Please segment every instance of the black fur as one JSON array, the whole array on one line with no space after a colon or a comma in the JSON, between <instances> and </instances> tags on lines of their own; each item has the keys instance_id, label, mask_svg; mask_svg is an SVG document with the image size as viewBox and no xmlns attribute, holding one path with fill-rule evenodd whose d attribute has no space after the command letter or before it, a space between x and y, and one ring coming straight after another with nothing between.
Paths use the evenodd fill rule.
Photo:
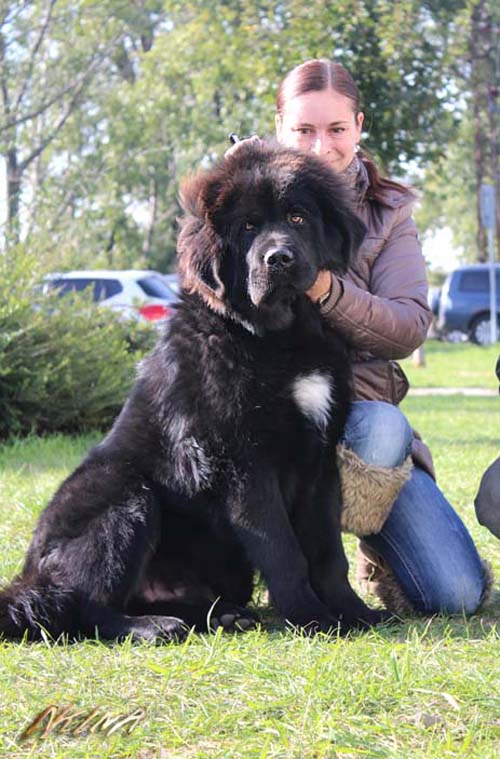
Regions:
<instances>
[{"instance_id":1,"label":"black fur","mask_svg":"<svg viewBox=\"0 0 500 759\"><path fill-rule=\"evenodd\" d=\"M305 293L323 267L343 273L363 235L363 226L352 213L343 183L319 161L290 150L250 146L185 184L183 194L184 216L179 242L179 263L184 285L182 300L152 354L143 362L134 388L112 430L63 483L39 519L21 576L0 594L0 630L6 637L38 639L42 627L51 635L122 637L180 639L190 625L206 629L207 617L229 629L250 627L255 618L245 607L252 595L254 569L261 571L280 614L295 625L321 631L340 625L342 630L377 622L382 616L368 609L350 588L340 531L341 497L335 450L349 407L349 368L346 350Z\"/></svg>"}]
</instances>

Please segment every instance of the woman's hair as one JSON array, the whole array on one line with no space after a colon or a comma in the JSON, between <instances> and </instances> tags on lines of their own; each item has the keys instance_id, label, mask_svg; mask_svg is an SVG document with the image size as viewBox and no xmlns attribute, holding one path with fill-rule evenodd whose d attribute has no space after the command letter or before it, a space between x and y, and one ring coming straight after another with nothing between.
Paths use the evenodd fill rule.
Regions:
<instances>
[{"instance_id":1,"label":"woman's hair","mask_svg":"<svg viewBox=\"0 0 500 759\"><path fill-rule=\"evenodd\" d=\"M357 86L351 75L341 64L325 59L311 59L295 67L285 76L278 89L276 100L276 108L278 115L282 117L287 104L292 99L312 91L322 91L330 88L351 100L355 119L361 111L360 94ZM369 180L369 186L367 192L367 198L385 204L385 190L392 189L407 192L408 188L401 184L382 176L368 152L362 149L358 154L366 168Z\"/></svg>"}]
</instances>

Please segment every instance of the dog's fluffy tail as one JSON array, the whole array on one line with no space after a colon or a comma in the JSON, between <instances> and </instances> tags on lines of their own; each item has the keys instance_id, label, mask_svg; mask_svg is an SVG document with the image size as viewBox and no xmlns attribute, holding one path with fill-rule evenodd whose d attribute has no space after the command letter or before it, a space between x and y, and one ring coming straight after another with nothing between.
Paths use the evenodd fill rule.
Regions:
<instances>
[{"instance_id":1,"label":"dog's fluffy tail","mask_svg":"<svg viewBox=\"0 0 500 759\"><path fill-rule=\"evenodd\" d=\"M75 591L65 589L39 578L32 584L21 577L14 580L11 585L0 591L0 635L8 639L17 640L24 638L33 641L42 639L45 634L54 639L65 633L72 637L76 636L80 630L81 603Z\"/></svg>"}]
</instances>

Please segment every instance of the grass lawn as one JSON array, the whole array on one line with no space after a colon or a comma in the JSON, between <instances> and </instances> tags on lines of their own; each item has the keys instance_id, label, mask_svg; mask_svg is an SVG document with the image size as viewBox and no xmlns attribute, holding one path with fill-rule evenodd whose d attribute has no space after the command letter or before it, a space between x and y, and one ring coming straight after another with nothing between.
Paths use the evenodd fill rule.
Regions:
<instances>
[{"instance_id":1,"label":"grass lawn","mask_svg":"<svg viewBox=\"0 0 500 759\"><path fill-rule=\"evenodd\" d=\"M468 343L451 344L432 339L426 342L424 348L426 367L416 367L411 358L400 362L410 381L412 387L419 388L446 387L472 387L498 389L498 383L495 376L495 367L500 351L500 345L483 347Z\"/></svg>"},{"instance_id":2,"label":"grass lawn","mask_svg":"<svg viewBox=\"0 0 500 759\"><path fill-rule=\"evenodd\" d=\"M192 636L180 646L107 645L90 641L71 645L0 643L0 755L12 757L88 757L264 759L277 757L317 759L328 758L417 759L459 756L496 759L500 754L500 615L498 592L492 603L472 619L438 617L409 619L406 623L341 640L322 636L310 640L284 631L268 613L266 628L240 636ZM500 543L475 522L472 503L483 469L500 451L500 397L431 397L407 398L402 408L432 447L441 486L470 529L482 555L491 561L500 577ZM75 438L59 437L8 442L0 450L0 581L7 581L20 567L34 521L53 490L97 436ZM88 713L93 707L107 707L112 715L129 714L137 707L146 708L145 718L129 736L121 732L74 737L62 734L19 742L19 733L48 704L73 705ZM428 349L428 363L425 381L440 386L450 374L449 364L482 374L471 384L496 386L487 375L494 365L493 351L478 354L473 346L439 345ZM355 539L346 537L347 550L352 557ZM451 377L449 384L466 384Z\"/></svg>"}]
</instances>

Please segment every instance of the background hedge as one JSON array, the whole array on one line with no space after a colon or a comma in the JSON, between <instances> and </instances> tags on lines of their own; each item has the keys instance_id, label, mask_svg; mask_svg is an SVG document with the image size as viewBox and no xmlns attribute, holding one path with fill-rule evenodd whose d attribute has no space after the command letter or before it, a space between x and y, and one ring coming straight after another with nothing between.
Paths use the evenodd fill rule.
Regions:
<instances>
[{"instance_id":1,"label":"background hedge","mask_svg":"<svg viewBox=\"0 0 500 759\"><path fill-rule=\"evenodd\" d=\"M61 298L54 292L44 294L41 285L43 274L33 257L19 247L1 260L0 267L0 438L16 434L57 432L78 432L108 426L119 410L134 380L136 364L152 346L157 334L152 327L122 320L109 309L96 306L86 294Z\"/></svg>"}]
</instances>

